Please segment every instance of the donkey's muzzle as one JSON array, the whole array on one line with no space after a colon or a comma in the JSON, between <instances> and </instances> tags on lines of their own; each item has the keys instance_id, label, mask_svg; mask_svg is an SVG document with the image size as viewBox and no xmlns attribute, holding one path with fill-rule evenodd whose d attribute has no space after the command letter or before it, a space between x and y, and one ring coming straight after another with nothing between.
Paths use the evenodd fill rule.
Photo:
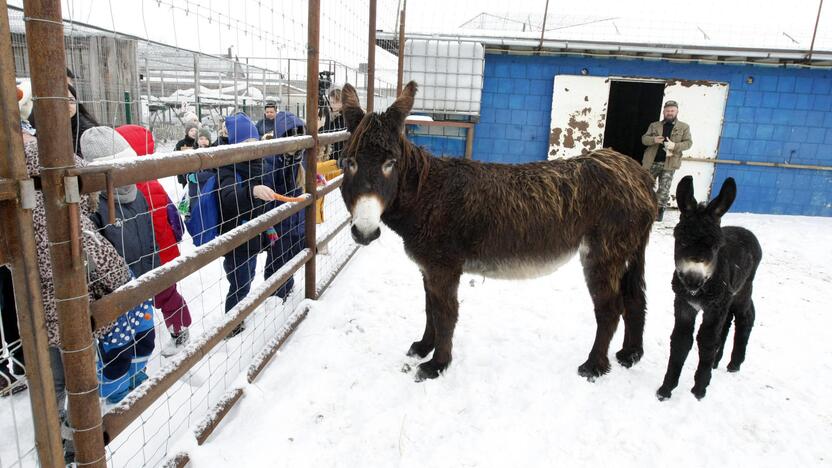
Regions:
<instances>
[{"instance_id":1,"label":"donkey's muzzle","mask_svg":"<svg viewBox=\"0 0 832 468\"><path fill-rule=\"evenodd\" d=\"M377 228L369 233L365 234L354 225L351 228L351 232L353 240L357 243L365 246L369 244L373 241L379 238L381 233L380 228Z\"/></svg>"}]
</instances>

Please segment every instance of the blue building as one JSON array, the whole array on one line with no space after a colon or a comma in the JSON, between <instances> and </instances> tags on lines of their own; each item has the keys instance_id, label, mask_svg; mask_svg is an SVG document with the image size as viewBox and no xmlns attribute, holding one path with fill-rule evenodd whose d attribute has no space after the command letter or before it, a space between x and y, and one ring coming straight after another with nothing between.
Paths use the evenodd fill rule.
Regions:
<instances>
[{"instance_id":1,"label":"blue building","mask_svg":"<svg viewBox=\"0 0 832 468\"><path fill-rule=\"evenodd\" d=\"M475 115L450 115L433 112L434 118L474 121L473 159L487 162L521 163L571 155L607 145L640 160L643 149L638 140L650 121L658 120L663 100L670 98L679 101L679 119L691 124L694 145L676 178L691 172L698 181L697 194L720 186L725 177L733 177L740 187L733 211L793 215L832 216L832 74L829 59L817 53L808 67L805 54L754 50L686 51L684 56L668 50L645 57L648 48L602 57L588 44L584 51L569 43L569 51L550 45L539 52L529 45L505 45L484 37L475 39L485 46L479 113ZM410 139L431 149L434 154L462 157L465 147L464 129L409 126ZM587 123L589 130L574 128L574 138L565 139L572 129L556 123L576 118Z\"/></svg>"}]
</instances>

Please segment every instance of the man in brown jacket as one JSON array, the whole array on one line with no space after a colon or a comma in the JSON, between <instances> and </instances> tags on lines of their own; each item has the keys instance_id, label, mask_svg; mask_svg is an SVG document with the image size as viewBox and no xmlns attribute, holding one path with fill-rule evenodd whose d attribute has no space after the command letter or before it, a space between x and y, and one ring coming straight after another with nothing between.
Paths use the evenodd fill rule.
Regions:
<instances>
[{"instance_id":1,"label":"man in brown jacket","mask_svg":"<svg viewBox=\"0 0 832 468\"><path fill-rule=\"evenodd\" d=\"M642 142L646 147L642 162L643 167L649 170L654 179L658 179L658 189L656 194L659 208L657 222L662 220L669 196L669 192L674 173L681 165L682 152L690 148L693 142L688 124L677 120L678 108L676 101L669 100L665 104L663 110L663 120L651 123L642 138Z\"/></svg>"}]
</instances>

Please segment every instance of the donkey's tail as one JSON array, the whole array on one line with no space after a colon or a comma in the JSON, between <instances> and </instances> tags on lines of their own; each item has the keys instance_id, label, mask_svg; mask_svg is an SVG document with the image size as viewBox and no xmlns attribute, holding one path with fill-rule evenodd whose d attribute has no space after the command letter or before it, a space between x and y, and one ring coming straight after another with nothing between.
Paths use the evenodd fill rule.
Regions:
<instances>
[{"instance_id":1,"label":"donkey's tail","mask_svg":"<svg viewBox=\"0 0 832 468\"><path fill-rule=\"evenodd\" d=\"M646 235L644 239L635 250L633 255L628 262L627 267L621 281L621 291L624 299L626 312L643 314L646 308L645 278L645 256L647 241Z\"/></svg>"}]
</instances>

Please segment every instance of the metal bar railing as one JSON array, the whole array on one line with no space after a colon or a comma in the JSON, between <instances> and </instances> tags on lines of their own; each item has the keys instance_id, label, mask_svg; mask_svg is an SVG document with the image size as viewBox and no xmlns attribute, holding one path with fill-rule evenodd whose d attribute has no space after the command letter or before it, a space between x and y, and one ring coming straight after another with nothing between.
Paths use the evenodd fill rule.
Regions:
<instances>
[{"instance_id":1,"label":"metal bar railing","mask_svg":"<svg viewBox=\"0 0 832 468\"><path fill-rule=\"evenodd\" d=\"M81 466L106 467L105 454L95 357L96 346L88 318L89 306L85 264L80 255L79 238L80 197L74 179L66 176L66 169L75 166L69 122L65 68L56 64L65 64L64 32L60 0L28 0L24 4L28 53L31 70L32 93L36 115L49 116L38 121L38 147L41 170L40 178L46 215L49 247L61 341L61 349L68 400L69 425L73 432L77 464Z\"/></svg>"}]
</instances>

